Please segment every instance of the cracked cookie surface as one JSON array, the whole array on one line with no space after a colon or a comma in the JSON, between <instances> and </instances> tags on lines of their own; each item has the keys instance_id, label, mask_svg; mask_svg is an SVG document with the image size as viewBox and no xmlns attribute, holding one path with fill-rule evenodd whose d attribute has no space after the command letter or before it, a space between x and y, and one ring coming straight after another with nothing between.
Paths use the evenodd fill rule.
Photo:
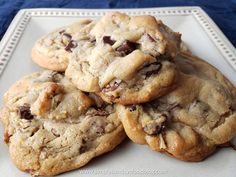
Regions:
<instances>
[{"instance_id":1,"label":"cracked cookie surface","mask_svg":"<svg viewBox=\"0 0 236 177\"><path fill-rule=\"evenodd\" d=\"M77 46L73 53L66 71L66 76L81 90L89 92L95 92L101 96L104 100L111 103L118 102L123 104L127 104L145 102L160 96L170 89L177 76L177 71L172 61L179 52L180 38L180 34L175 33L160 21L151 16L131 16L117 12L109 13L100 19L92 29L86 34L81 35L77 34L81 39L77 40Z\"/></svg>"},{"instance_id":2,"label":"cracked cookie surface","mask_svg":"<svg viewBox=\"0 0 236 177\"><path fill-rule=\"evenodd\" d=\"M5 106L0 112L0 116L5 128L4 140L8 144L11 157L16 166L23 171L29 172L33 175L51 176L78 168L88 163L93 158L113 149L126 137L121 123L113 106L104 104L94 95L88 96L80 91L69 81L65 78L63 74L51 71L42 71L27 76L17 82L12 86L4 96Z\"/></svg>"},{"instance_id":3,"label":"cracked cookie surface","mask_svg":"<svg viewBox=\"0 0 236 177\"><path fill-rule=\"evenodd\" d=\"M231 140L236 132L236 89L218 70L206 62L189 54L185 54L175 60L176 65L180 68L181 72L175 89L166 95L151 102L137 105L124 106L120 105L117 106L118 114L123 124L125 130L130 139L136 143L149 145L151 149L162 152L181 160L194 161L201 161L215 151L216 147Z\"/></svg>"},{"instance_id":4,"label":"cracked cookie surface","mask_svg":"<svg viewBox=\"0 0 236 177\"><path fill-rule=\"evenodd\" d=\"M79 31L80 33L85 32L89 29L95 24L92 20L81 20L79 21L74 23L68 26L63 27L59 29L57 29L42 37L37 41L36 42L32 50L31 56L33 61L40 66L44 68L56 71L65 71L68 65L68 61L70 56L71 56L73 50L77 45L75 36Z\"/></svg>"}]
</instances>

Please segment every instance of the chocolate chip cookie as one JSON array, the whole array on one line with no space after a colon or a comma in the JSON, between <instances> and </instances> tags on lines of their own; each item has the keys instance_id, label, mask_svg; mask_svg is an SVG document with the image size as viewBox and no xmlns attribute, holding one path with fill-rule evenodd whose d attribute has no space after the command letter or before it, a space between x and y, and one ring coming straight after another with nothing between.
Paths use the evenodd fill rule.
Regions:
<instances>
[{"instance_id":1,"label":"chocolate chip cookie","mask_svg":"<svg viewBox=\"0 0 236 177\"><path fill-rule=\"evenodd\" d=\"M167 92L171 87L178 75L175 66L172 61L179 52L180 41L180 34L174 32L160 21L151 16L131 16L117 12L109 13L100 19L92 29L86 34L80 34L81 40L77 41L77 47L74 51L65 74L79 89L89 92L95 92L101 96L104 100L110 103L117 103L128 104L145 102L160 96Z\"/></svg>"},{"instance_id":2,"label":"chocolate chip cookie","mask_svg":"<svg viewBox=\"0 0 236 177\"><path fill-rule=\"evenodd\" d=\"M75 36L77 32L81 32L81 33L85 32L95 24L92 20L81 20L71 25L57 29L54 31L44 36L37 41L34 46L32 50L32 59L35 63L44 68L57 71L65 71L68 65L68 60L73 50L77 45Z\"/></svg>"},{"instance_id":3,"label":"chocolate chip cookie","mask_svg":"<svg viewBox=\"0 0 236 177\"><path fill-rule=\"evenodd\" d=\"M5 128L4 138L9 147L9 151L12 159L16 166L23 171L28 172L33 175L51 176L78 168L88 163L93 158L111 150L117 146L125 137L124 131L113 105L100 104L98 99L92 99L94 96L88 96L80 91L70 82L65 78L63 74L51 71L41 71L25 77L12 86L5 95L5 106L1 111L0 116Z\"/></svg>"},{"instance_id":4,"label":"chocolate chip cookie","mask_svg":"<svg viewBox=\"0 0 236 177\"><path fill-rule=\"evenodd\" d=\"M178 159L190 161L201 161L215 151L216 147L231 140L236 132L236 89L218 70L206 62L189 54L183 54L182 57L176 59L175 63L181 70L176 88L168 94L150 102L142 104L125 106L117 105L118 114L123 124L125 130L130 139L136 143L149 145L151 149L165 153Z\"/></svg>"}]
</instances>

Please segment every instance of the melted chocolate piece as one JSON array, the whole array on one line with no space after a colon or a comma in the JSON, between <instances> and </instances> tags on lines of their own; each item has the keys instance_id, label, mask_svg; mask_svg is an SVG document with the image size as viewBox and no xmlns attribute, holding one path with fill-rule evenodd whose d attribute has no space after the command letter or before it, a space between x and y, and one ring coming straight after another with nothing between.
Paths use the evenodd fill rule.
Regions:
<instances>
[{"instance_id":1,"label":"melted chocolate piece","mask_svg":"<svg viewBox=\"0 0 236 177\"><path fill-rule=\"evenodd\" d=\"M82 145L79 149L79 153L81 154L87 151L87 146L86 145Z\"/></svg>"},{"instance_id":2,"label":"melted chocolate piece","mask_svg":"<svg viewBox=\"0 0 236 177\"><path fill-rule=\"evenodd\" d=\"M113 45L116 41L111 39L111 37L109 36L104 36L103 38L103 42L109 44L109 45Z\"/></svg>"},{"instance_id":3,"label":"melted chocolate piece","mask_svg":"<svg viewBox=\"0 0 236 177\"><path fill-rule=\"evenodd\" d=\"M83 137L85 138L82 138L82 143L81 141L82 144L79 149L79 153L81 154L87 151L88 148L86 144L86 140L84 140L88 138L87 137Z\"/></svg>"},{"instance_id":4,"label":"melted chocolate piece","mask_svg":"<svg viewBox=\"0 0 236 177\"><path fill-rule=\"evenodd\" d=\"M73 40L71 40L67 46L65 48L66 51L71 52L73 51L70 49L75 48L77 47L77 43Z\"/></svg>"},{"instance_id":5,"label":"melted chocolate piece","mask_svg":"<svg viewBox=\"0 0 236 177\"><path fill-rule=\"evenodd\" d=\"M72 36L71 35L67 33L63 33L64 37L65 35L70 41L72 38Z\"/></svg>"},{"instance_id":6,"label":"melted chocolate piece","mask_svg":"<svg viewBox=\"0 0 236 177\"><path fill-rule=\"evenodd\" d=\"M146 74L146 78L150 77L151 75L156 74L161 70L162 64L158 62L157 62L150 64L151 67L151 65L155 65L158 67L153 70L147 72Z\"/></svg>"},{"instance_id":7,"label":"melted chocolate piece","mask_svg":"<svg viewBox=\"0 0 236 177\"><path fill-rule=\"evenodd\" d=\"M165 52L166 53L161 54L155 58L157 59L155 60L162 61L166 61L173 62L172 58L174 58L169 55L171 54L169 54Z\"/></svg>"},{"instance_id":8,"label":"melted chocolate piece","mask_svg":"<svg viewBox=\"0 0 236 177\"><path fill-rule=\"evenodd\" d=\"M82 139L82 143L85 144L86 142L86 141L83 137Z\"/></svg>"},{"instance_id":9,"label":"melted chocolate piece","mask_svg":"<svg viewBox=\"0 0 236 177\"><path fill-rule=\"evenodd\" d=\"M52 76L51 74L52 80L53 82L57 82L62 78L60 77L64 76L64 72L54 72L56 71L52 72Z\"/></svg>"},{"instance_id":10,"label":"melted chocolate piece","mask_svg":"<svg viewBox=\"0 0 236 177\"><path fill-rule=\"evenodd\" d=\"M136 49L138 44L133 42L129 41L126 40L126 41L122 43L122 45L117 48L116 51L120 52L121 56L125 56L127 55Z\"/></svg>"},{"instance_id":11,"label":"melted chocolate piece","mask_svg":"<svg viewBox=\"0 0 236 177\"><path fill-rule=\"evenodd\" d=\"M87 113L86 115L93 116L107 116L110 114L102 108L93 108L96 109L95 111Z\"/></svg>"},{"instance_id":12,"label":"melted chocolate piece","mask_svg":"<svg viewBox=\"0 0 236 177\"><path fill-rule=\"evenodd\" d=\"M111 83L109 84L104 88L102 90L103 93L116 90L118 88L122 81L120 80L116 80L112 85Z\"/></svg>"},{"instance_id":13,"label":"melted chocolate piece","mask_svg":"<svg viewBox=\"0 0 236 177\"><path fill-rule=\"evenodd\" d=\"M94 44L96 43L96 39L94 38L95 39L90 39L90 42Z\"/></svg>"},{"instance_id":14,"label":"melted chocolate piece","mask_svg":"<svg viewBox=\"0 0 236 177\"><path fill-rule=\"evenodd\" d=\"M165 128L166 127L164 123L160 125L159 124L151 123L152 124L147 124L144 128L143 130L149 135L159 135Z\"/></svg>"},{"instance_id":15,"label":"melted chocolate piece","mask_svg":"<svg viewBox=\"0 0 236 177\"><path fill-rule=\"evenodd\" d=\"M147 35L150 41L152 42L156 42L156 41L152 36L147 33Z\"/></svg>"},{"instance_id":16,"label":"melted chocolate piece","mask_svg":"<svg viewBox=\"0 0 236 177\"><path fill-rule=\"evenodd\" d=\"M180 107L179 103L175 102L177 103L165 103L158 100L159 101L155 100L148 103L143 104L146 106L144 107L153 108L159 111L160 112L166 111L169 112L175 109L176 108Z\"/></svg>"},{"instance_id":17,"label":"melted chocolate piece","mask_svg":"<svg viewBox=\"0 0 236 177\"><path fill-rule=\"evenodd\" d=\"M62 34L66 31L64 30L60 31L59 30L59 34Z\"/></svg>"},{"instance_id":18,"label":"melted chocolate piece","mask_svg":"<svg viewBox=\"0 0 236 177\"><path fill-rule=\"evenodd\" d=\"M104 134L105 132L105 131L104 127L99 127L101 126L95 128L98 130L96 130L96 134L100 136Z\"/></svg>"},{"instance_id":19,"label":"melted chocolate piece","mask_svg":"<svg viewBox=\"0 0 236 177\"><path fill-rule=\"evenodd\" d=\"M121 98L119 96L117 97L113 96L115 95L111 95L109 96L111 101L114 102L117 98Z\"/></svg>"},{"instance_id":20,"label":"melted chocolate piece","mask_svg":"<svg viewBox=\"0 0 236 177\"><path fill-rule=\"evenodd\" d=\"M136 108L137 110L136 105L132 105L129 107L129 111L132 112L136 110Z\"/></svg>"},{"instance_id":21,"label":"melted chocolate piece","mask_svg":"<svg viewBox=\"0 0 236 177\"><path fill-rule=\"evenodd\" d=\"M23 119L30 120L34 118L35 117L31 114L30 107L28 104L24 104L23 106L19 106L18 108L18 112L21 118Z\"/></svg>"},{"instance_id":22,"label":"melted chocolate piece","mask_svg":"<svg viewBox=\"0 0 236 177\"><path fill-rule=\"evenodd\" d=\"M57 133L56 129L52 128L51 131L52 134L57 137L60 137L60 134Z\"/></svg>"},{"instance_id":23,"label":"melted chocolate piece","mask_svg":"<svg viewBox=\"0 0 236 177\"><path fill-rule=\"evenodd\" d=\"M108 116L109 114L109 113L102 109L98 109L94 114L94 116Z\"/></svg>"}]
</instances>

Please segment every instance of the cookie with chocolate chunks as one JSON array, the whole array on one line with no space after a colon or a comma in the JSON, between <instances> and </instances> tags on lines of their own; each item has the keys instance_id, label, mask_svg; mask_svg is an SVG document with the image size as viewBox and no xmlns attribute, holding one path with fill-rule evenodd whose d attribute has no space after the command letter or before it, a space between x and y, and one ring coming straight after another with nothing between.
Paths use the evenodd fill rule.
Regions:
<instances>
[{"instance_id":1,"label":"cookie with chocolate chunks","mask_svg":"<svg viewBox=\"0 0 236 177\"><path fill-rule=\"evenodd\" d=\"M117 106L118 115L122 122L127 135L134 142L140 144L146 144L152 149L164 153L181 160L192 161L201 161L215 151L217 147L230 141L236 133L236 89L218 70L206 62L189 54L183 54L183 56L175 59L175 62L180 71L179 77L176 88L164 96L147 103L126 106L120 105Z\"/></svg>"},{"instance_id":2,"label":"cookie with chocolate chunks","mask_svg":"<svg viewBox=\"0 0 236 177\"><path fill-rule=\"evenodd\" d=\"M106 102L113 103L129 104L147 102L166 93L171 89L178 76L178 73L172 61L173 61L179 51L180 41L180 34L174 32L161 22L154 17L150 16L129 16L125 14L117 12L107 14L99 20L91 30L86 33L80 34L81 40L77 40L77 48L75 49L65 73L68 78L81 90L88 92L94 92L103 98ZM95 42L91 42L91 39L95 39Z\"/></svg>"},{"instance_id":3,"label":"cookie with chocolate chunks","mask_svg":"<svg viewBox=\"0 0 236 177\"><path fill-rule=\"evenodd\" d=\"M35 176L51 176L75 169L85 165L93 158L109 151L116 147L125 137L125 133L113 105L107 105L94 95L86 95L75 87L69 80L65 78L64 74L51 71L43 71L28 75L14 84L7 92L4 96L5 106L0 112L1 120L5 128L4 139L9 147L10 155L14 163L20 170L28 172Z\"/></svg>"},{"instance_id":4,"label":"cookie with chocolate chunks","mask_svg":"<svg viewBox=\"0 0 236 177\"><path fill-rule=\"evenodd\" d=\"M35 63L44 68L56 71L65 71L66 68L68 64L68 61L74 49L76 48L77 44L76 39L77 39L76 35L78 31L82 33L86 31L94 25L94 22L91 20L81 20L79 21L74 23L70 25L57 29L42 37L36 42L32 50L32 59Z\"/></svg>"}]
</instances>

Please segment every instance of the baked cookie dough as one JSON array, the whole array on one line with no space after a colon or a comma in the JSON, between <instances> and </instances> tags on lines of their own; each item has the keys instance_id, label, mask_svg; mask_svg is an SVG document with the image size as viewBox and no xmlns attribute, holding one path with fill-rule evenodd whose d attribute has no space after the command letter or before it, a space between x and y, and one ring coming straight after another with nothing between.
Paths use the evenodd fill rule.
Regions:
<instances>
[{"instance_id":1,"label":"baked cookie dough","mask_svg":"<svg viewBox=\"0 0 236 177\"><path fill-rule=\"evenodd\" d=\"M88 33L77 34L81 39L77 41L77 46L69 62L68 68L66 70L65 75L81 90L89 92L95 92L99 95L106 101L110 103L119 103L123 104L140 103L149 101L164 94L171 89L178 75L173 60L179 52L180 44L180 34L174 32L161 22L154 17L150 16L131 16L117 12L109 13L100 19Z\"/></svg>"},{"instance_id":2,"label":"baked cookie dough","mask_svg":"<svg viewBox=\"0 0 236 177\"><path fill-rule=\"evenodd\" d=\"M49 176L54 175L79 168L88 163L91 159L115 148L125 137L123 127L118 117L113 105L100 104L97 98L93 99L94 96L88 96L80 91L70 82L65 78L63 74L51 71L43 71L28 75L14 84L5 95L5 106L1 111L0 116L5 128L4 138L9 147L10 155L14 163L20 170L28 172L33 175L38 175Z\"/></svg>"},{"instance_id":3,"label":"baked cookie dough","mask_svg":"<svg viewBox=\"0 0 236 177\"><path fill-rule=\"evenodd\" d=\"M63 27L59 29L57 29L44 36L38 40L36 42L33 48L31 53L32 59L35 63L44 68L56 71L65 71L68 65L68 61L72 53L72 52L77 45L75 36L78 32L82 33L85 32L93 26L95 22L91 20L81 20L79 21L74 23L68 26Z\"/></svg>"},{"instance_id":4,"label":"baked cookie dough","mask_svg":"<svg viewBox=\"0 0 236 177\"><path fill-rule=\"evenodd\" d=\"M148 103L127 106L117 105L118 115L122 122L127 135L134 142L140 144L148 144L151 149L167 154L181 160L192 161L201 161L215 151L216 147L231 140L236 132L236 89L218 70L206 62L189 54L184 54L175 60L176 65L180 68L181 72L175 89L166 95Z\"/></svg>"}]
</instances>

